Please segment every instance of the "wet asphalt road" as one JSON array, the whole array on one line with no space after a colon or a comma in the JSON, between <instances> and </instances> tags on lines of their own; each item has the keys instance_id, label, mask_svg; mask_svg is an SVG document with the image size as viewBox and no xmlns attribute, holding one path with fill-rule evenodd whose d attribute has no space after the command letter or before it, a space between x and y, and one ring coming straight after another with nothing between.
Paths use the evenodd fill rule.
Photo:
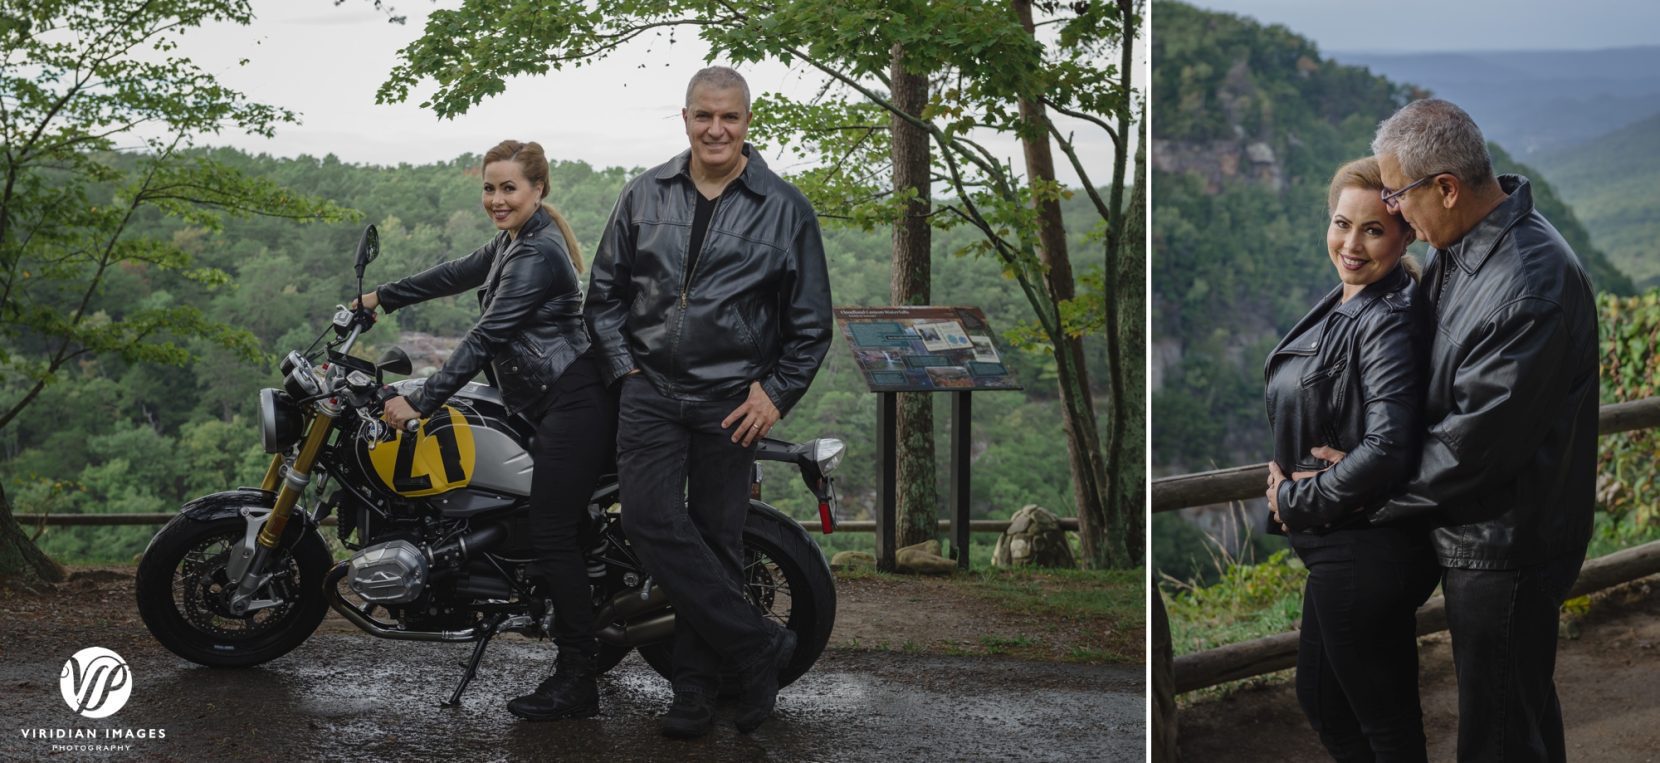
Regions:
<instances>
[{"instance_id":1,"label":"wet asphalt road","mask_svg":"<svg viewBox=\"0 0 1660 763\"><path fill-rule=\"evenodd\" d=\"M594 719L545 723L520 722L504 711L505 698L534 688L552 654L548 644L507 638L493 644L459 708L439 708L458 679L470 645L391 642L356 634L319 633L293 653L261 668L233 670L206 669L172 656L152 641L135 640L122 652L132 669L134 690L126 707L110 718L89 721L73 715L60 696L57 677L66 657L85 644L69 633L57 650L37 644L0 653L0 759L65 760L566 760L671 761L1142 760L1145 686L1141 666L1088 666L1026 662L989 657L943 657L884 652L828 651L811 673L782 692L774 719L752 735L739 735L731 725L731 708L723 706L715 732L699 741L672 741L656 734L655 717L672 699L668 685L634 654L601 680L602 714ZM23 728L149 731L164 730L164 739L25 740ZM53 751L53 745L132 745L128 751Z\"/></svg>"}]
</instances>

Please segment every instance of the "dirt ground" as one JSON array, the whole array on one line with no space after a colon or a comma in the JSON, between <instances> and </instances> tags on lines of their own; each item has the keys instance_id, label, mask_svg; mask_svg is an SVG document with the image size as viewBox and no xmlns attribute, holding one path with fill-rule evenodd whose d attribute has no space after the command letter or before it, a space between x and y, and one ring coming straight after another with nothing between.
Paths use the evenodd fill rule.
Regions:
<instances>
[{"instance_id":1,"label":"dirt ground","mask_svg":"<svg viewBox=\"0 0 1660 763\"><path fill-rule=\"evenodd\" d=\"M1137 663L1144 661L1145 629L1139 624L1112 623L1103 617L1024 616L1016 614L958 578L875 576L837 580L838 612L831 648L888 650L965 655L1006 655L1037 660L1078 661L1081 653L1092 657L1081 661L1100 662L1096 655L1131 655Z\"/></svg>"},{"instance_id":2,"label":"dirt ground","mask_svg":"<svg viewBox=\"0 0 1660 763\"><path fill-rule=\"evenodd\" d=\"M1570 761L1634 763L1660 761L1660 575L1597 594L1590 611L1576 625L1578 637L1561 639L1555 675L1563 714ZM1202 702L1183 709L1179 717L1180 747L1184 761L1313 761L1329 759L1300 711L1287 672L1260 686L1242 689L1222 699ZM1449 637L1444 632L1420 640L1420 685L1431 761L1456 759L1457 697Z\"/></svg>"},{"instance_id":3,"label":"dirt ground","mask_svg":"<svg viewBox=\"0 0 1660 763\"><path fill-rule=\"evenodd\" d=\"M453 687L469 645L396 643L367 636L332 612L311 640L289 655L256 669L218 670L197 667L166 652L147 632L134 609L131 568L76 569L70 581L37 591L0 588L0 760L432 759L797 760L943 759L1076 760L1142 760L1144 747L1145 684L1142 665L1100 665L1015 658L1004 646L1018 642L1026 654L1063 654L1098 637L1069 622L1034 625L945 580L872 577L838 581L838 620L830 647L808 675L781 693L776 720L752 736L739 736L724 719L711 736L689 744L664 739L655 733L655 717L670 700L667 684L634 655L601 679L603 714L593 720L542 724L517 723L500 708L505 698L535 686L552 655L549 645L508 634L493 644L460 709L436 707ZM68 654L93 644L115 650L132 666L134 697L118 715L98 720L79 719L59 699L58 673ZM50 742L24 737L25 729L142 729L164 727L166 738L131 741L127 751L52 750Z\"/></svg>"}]
</instances>

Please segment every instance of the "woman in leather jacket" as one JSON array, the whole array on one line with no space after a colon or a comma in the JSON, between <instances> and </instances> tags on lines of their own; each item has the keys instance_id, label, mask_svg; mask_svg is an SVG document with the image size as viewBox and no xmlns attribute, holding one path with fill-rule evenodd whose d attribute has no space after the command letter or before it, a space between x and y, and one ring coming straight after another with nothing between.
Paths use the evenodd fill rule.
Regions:
<instances>
[{"instance_id":1,"label":"woman in leather jacket","mask_svg":"<svg viewBox=\"0 0 1660 763\"><path fill-rule=\"evenodd\" d=\"M509 712L530 720L590 717L598 712L597 672L591 596L580 537L596 480L614 459L615 401L604 385L599 366L589 354L590 341L582 317L581 258L574 235L561 215L541 200L547 196L549 166L540 144L505 140L483 157L483 209L500 232L474 253L377 288L359 299L364 306L390 311L412 304L477 288L482 315L441 369L412 394L387 401L384 418L395 427L431 414L482 369L499 388L507 408L534 423L531 540L536 556L531 575L553 606L557 658L555 672L532 693L509 701Z\"/></svg>"},{"instance_id":2,"label":"woman in leather jacket","mask_svg":"<svg viewBox=\"0 0 1660 763\"><path fill-rule=\"evenodd\" d=\"M1267 411L1275 444L1267 494L1274 520L1310 572L1304 593L1296 683L1299 701L1326 748L1338 760L1425 760L1426 752L1419 700L1415 612L1433 589L1439 573L1426 526L1371 525L1366 517L1410 472L1419 451L1424 361L1421 350L1426 319L1414 299L1416 267L1405 251L1415 238L1406 221L1389 207L1376 160L1369 157L1346 164L1334 175L1329 192L1328 254L1341 283L1298 322L1269 355L1265 367ZM1348 454L1326 461L1326 448Z\"/></svg>"}]
</instances>

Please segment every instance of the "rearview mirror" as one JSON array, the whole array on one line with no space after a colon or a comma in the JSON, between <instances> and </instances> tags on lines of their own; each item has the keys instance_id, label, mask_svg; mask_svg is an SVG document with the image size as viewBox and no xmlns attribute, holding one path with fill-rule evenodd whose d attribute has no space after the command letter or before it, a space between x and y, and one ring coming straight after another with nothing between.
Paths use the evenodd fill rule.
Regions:
<instances>
[{"instance_id":1,"label":"rearview mirror","mask_svg":"<svg viewBox=\"0 0 1660 763\"><path fill-rule=\"evenodd\" d=\"M357 278L361 280L367 265L378 257L379 251L378 232L373 224L366 226L357 247L355 263L355 270Z\"/></svg>"},{"instance_id":2,"label":"rearview mirror","mask_svg":"<svg viewBox=\"0 0 1660 763\"><path fill-rule=\"evenodd\" d=\"M407 376L413 372L412 363L406 352L399 347L394 346L384 352L376 364L376 368L384 373L390 373Z\"/></svg>"}]
</instances>

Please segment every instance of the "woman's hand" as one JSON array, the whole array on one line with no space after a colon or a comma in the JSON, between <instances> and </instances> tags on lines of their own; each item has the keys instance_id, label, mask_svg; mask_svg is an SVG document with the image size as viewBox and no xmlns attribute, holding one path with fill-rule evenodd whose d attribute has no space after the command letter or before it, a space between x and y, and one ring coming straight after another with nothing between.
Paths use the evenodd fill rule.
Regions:
<instances>
[{"instance_id":1,"label":"woman's hand","mask_svg":"<svg viewBox=\"0 0 1660 763\"><path fill-rule=\"evenodd\" d=\"M375 309L379 306L378 291L372 291L362 295L353 301L350 306L353 310L362 307L371 310Z\"/></svg>"},{"instance_id":2,"label":"woman's hand","mask_svg":"<svg viewBox=\"0 0 1660 763\"><path fill-rule=\"evenodd\" d=\"M1326 446L1319 446L1311 449L1310 454L1316 459L1328 462L1329 466L1334 466L1346 457L1346 453ZM1321 472L1315 471L1294 472L1291 476L1292 481L1312 478Z\"/></svg>"},{"instance_id":3,"label":"woman's hand","mask_svg":"<svg viewBox=\"0 0 1660 763\"><path fill-rule=\"evenodd\" d=\"M1275 462L1269 461L1269 474L1266 495L1271 512L1271 518L1274 523L1280 526L1282 530L1289 534L1291 529L1281 520L1278 512L1277 499L1277 494L1280 484L1286 480L1284 473Z\"/></svg>"},{"instance_id":4,"label":"woman's hand","mask_svg":"<svg viewBox=\"0 0 1660 763\"><path fill-rule=\"evenodd\" d=\"M382 419L399 431L404 431L408 421L420 419L420 415L408 402L404 396L398 396L387 401L383 409Z\"/></svg>"}]
</instances>

